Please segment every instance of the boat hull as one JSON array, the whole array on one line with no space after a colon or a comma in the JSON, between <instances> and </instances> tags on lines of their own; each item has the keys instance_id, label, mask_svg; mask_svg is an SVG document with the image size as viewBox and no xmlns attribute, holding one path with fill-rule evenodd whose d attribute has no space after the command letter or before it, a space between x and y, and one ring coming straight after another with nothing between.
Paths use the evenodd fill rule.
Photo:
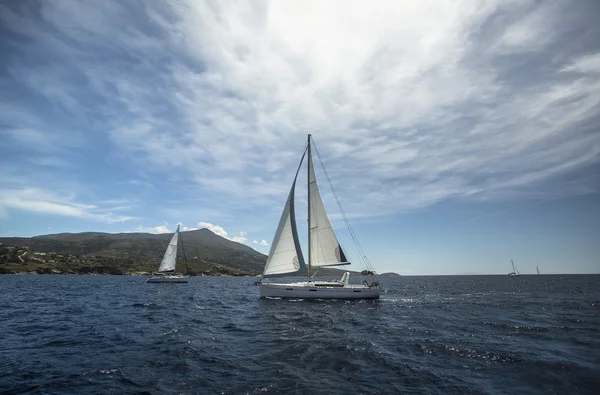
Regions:
<instances>
[{"instance_id":1,"label":"boat hull","mask_svg":"<svg viewBox=\"0 0 600 395\"><path fill-rule=\"evenodd\" d=\"M158 276L150 277L147 281L147 283L187 283L189 280L190 276L186 275L176 275L170 276L166 275L168 276Z\"/></svg>"},{"instance_id":2,"label":"boat hull","mask_svg":"<svg viewBox=\"0 0 600 395\"><path fill-rule=\"evenodd\" d=\"M313 283L293 283L289 284L275 283L260 283L260 296L264 298L287 298L310 299L380 299L380 292L379 288L373 288L361 285L349 285L329 287L330 286L320 286Z\"/></svg>"}]
</instances>

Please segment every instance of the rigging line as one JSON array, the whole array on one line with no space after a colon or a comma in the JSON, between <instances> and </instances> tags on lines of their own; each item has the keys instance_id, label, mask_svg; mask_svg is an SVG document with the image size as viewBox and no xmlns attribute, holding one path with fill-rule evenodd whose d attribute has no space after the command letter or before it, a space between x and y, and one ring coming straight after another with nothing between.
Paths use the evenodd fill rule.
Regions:
<instances>
[{"instance_id":1,"label":"rigging line","mask_svg":"<svg viewBox=\"0 0 600 395\"><path fill-rule=\"evenodd\" d=\"M361 246L351 225L343 209L333 186L330 178L326 170L318 149L313 139L313 147L321 164L321 166L326 177L335 199L339 209L348 228L351 236L355 244L363 262L369 270L374 271L374 269Z\"/></svg>"},{"instance_id":2,"label":"rigging line","mask_svg":"<svg viewBox=\"0 0 600 395\"><path fill-rule=\"evenodd\" d=\"M324 164L317 147L313 140L313 146L321 164L321 166L326 177L335 199L338 206L350 233L351 236L360 255L361 260L368 270L375 271L370 261L366 255L349 221L341 204L326 170Z\"/></svg>"}]
</instances>

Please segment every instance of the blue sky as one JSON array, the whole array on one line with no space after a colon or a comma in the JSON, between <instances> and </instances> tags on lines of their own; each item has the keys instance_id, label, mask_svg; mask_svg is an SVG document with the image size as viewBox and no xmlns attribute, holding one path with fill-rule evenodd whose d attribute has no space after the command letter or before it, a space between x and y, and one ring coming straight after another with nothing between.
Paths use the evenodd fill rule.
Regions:
<instances>
[{"instance_id":1,"label":"blue sky","mask_svg":"<svg viewBox=\"0 0 600 395\"><path fill-rule=\"evenodd\" d=\"M523 272L568 273L600 273L600 220L600 30L598 1L436 1L371 3L320 1L285 2L117 1L0 1L0 236L21 236L80 231L131 232L169 232L181 222L188 230L203 227L267 253L308 133L312 133L341 202L367 255L378 270L410 274L508 273L512 257ZM350 258L357 257L322 177L323 198ZM298 222L303 224L306 196L298 193Z\"/></svg>"}]
</instances>

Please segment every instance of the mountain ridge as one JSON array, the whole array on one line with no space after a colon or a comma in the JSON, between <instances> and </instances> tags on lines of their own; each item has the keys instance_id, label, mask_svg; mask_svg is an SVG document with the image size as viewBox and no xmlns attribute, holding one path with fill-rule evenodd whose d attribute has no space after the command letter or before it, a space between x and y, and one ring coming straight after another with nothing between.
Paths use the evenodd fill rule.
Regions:
<instances>
[{"instance_id":1,"label":"mountain ridge","mask_svg":"<svg viewBox=\"0 0 600 395\"><path fill-rule=\"evenodd\" d=\"M13 246L26 247L33 252L46 254L51 253L62 256L111 258L99 260L105 263L107 262L124 272L151 272L157 269L171 237L173 233L156 234L137 232L107 233L99 232L66 233L40 235L28 238L22 237L0 237L0 243ZM185 265L182 258L185 253L190 271L198 273L240 274L255 275L262 272L267 256L246 245L224 238L205 228L197 230L180 232L180 247L177 271L185 271Z\"/></svg>"}]
</instances>

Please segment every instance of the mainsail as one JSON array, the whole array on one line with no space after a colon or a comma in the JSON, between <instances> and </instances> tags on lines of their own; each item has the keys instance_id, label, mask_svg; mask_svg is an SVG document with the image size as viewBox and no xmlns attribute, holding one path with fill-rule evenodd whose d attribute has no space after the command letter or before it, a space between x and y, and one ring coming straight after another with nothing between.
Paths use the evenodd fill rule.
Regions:
<instances>
[{"instance_id":1,"label":"mainsail","mask_svg":"<svg viewBox=\"0 0 600 395\"><path fill-rule=\"evenodd\" d=\"M271 277L295 275L309 275L309 269L304 260L298 237L295 217L294 200L295 188L299 170L306 155L308 157L309 231L309 267L331 266L349 264L343 251L337 239L327 215L318 189L310 147L310 136L307 147L302 157L276 231L263 273L263 277Z\"/></svg>"},{"instance_id":2,"label":"mainsail","mask_svg":"<svg viewBox=\"0 0 600 395\"><path fill-rule=\"evenodd\" d=\"M175 270L176 263L177 251L179 232L179 225L178 228L171 239L167 248L164 255L158 270L158 272L169 272Z\"/></svg>"},{"instance_id":3,"label":"mainsail","mask_svg":"<svg viewBox=\"0 0 600 395\"><path fill-rule=\"evenodd\" d=\"M520 274L514 263L512 259L511 258L511 262L513 269L513 273L516 274Z\"/></svg>"},{"instance_id":4,"label":"mainsail","mask_svg":"<svg viewBox=\"0 0 600 395\"><path fill-rule=\"evenodd\" d=\"M310 227L309 231L310 259L310 267L331 266L343 264L348 264L347 260L335 234L327 215L319 192L309 145L308 154L309 200L309 221Z\"/></svg>"},{"instance_id":5,"label":"mainsail","mask_svg":"<svg viewBox=\"0 0 600 395\"><path fill-rule=\"evenodd\" d=\"M307 274L307 270L298 238L295 217L294 198L296 181L300 167L304 158L303 155L295 177L276 232L263 273L263 277L271 277Z\"/></svg>"}]
</instances>

